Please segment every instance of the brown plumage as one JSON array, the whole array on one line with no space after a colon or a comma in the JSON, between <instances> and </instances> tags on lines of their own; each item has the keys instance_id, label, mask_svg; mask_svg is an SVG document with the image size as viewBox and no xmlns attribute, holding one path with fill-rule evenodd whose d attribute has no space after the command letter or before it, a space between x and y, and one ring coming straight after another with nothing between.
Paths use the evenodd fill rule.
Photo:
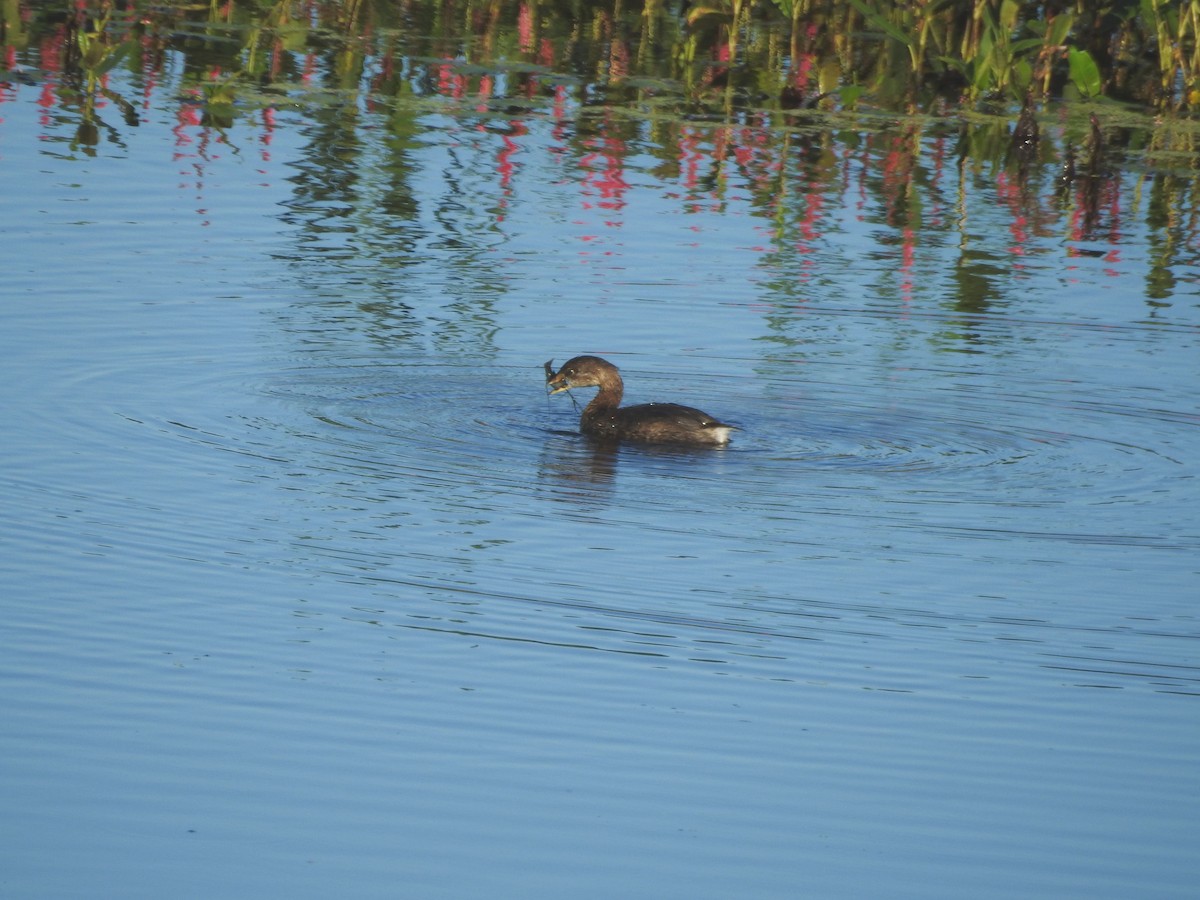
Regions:
<instances>
[{"instance_id":1,"label":"brown plumage","mask_svg":"<svg viewBox=\"0 0 1200 900\"><path fill-rule=\"evenodd\" d=\"M558 393L576 387L598 387L599 391L583 410L580 422L581 432L600 439L682 444L721 445L728 443L733 426L721 422L698 409L671 403L648 403L620 408L623 392L623 381L616 366L597 356L583 355L569 360L557 372L553 371L552 361L545 363L546 381L551 393Z\"/></svg>"}]
</instances>

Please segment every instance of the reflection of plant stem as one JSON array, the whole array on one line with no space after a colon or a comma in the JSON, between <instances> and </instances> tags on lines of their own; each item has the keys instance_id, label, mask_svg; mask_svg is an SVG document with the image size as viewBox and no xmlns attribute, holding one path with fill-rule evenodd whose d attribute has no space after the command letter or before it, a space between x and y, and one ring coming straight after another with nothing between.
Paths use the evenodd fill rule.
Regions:
<instances>
[{"instance_id":1,"label":"reflection of plant stem","mask_svg":"<svg viewBox=\"0 0 1200 900\"><path fill-rule=\"evenodd\" d=\"M747 0L731 0L731 20L728 31L727 42L728 60L731 67L736 66L739 47L739 38L744 12L748 12Z\"/></svg>"},{"instance_id":2,"label":"reflection of plant stem","mask_svg":"<svg viewBox=\"0 0 1200 900\"><path fill-rule=\"evenodd\" d=\"M132 126L137 126L140 120L136 107L115 91L102 87L99 91L100 94L111 102L119 109L126 124Z\"/></svg>"},{"instance_id":3,"label":"reflection of plant stem","mask_svg":"<svg viewBox=\"0 0 1200 900\"><path fill-rule=\"evenodd\" d=\"M95 21L93 28L74 26L74 53L67 56L77 79L81 73L84 80L83 89L89 96L97 93L103 76L113 69L132 49L133 41L128 39L114 46L110 41L109 27L112 13L112 6L106 3L101 17Z\"/></svg>"},{"instance_id":4,"label":"reflection of plant stem","mask_svg":"<svg viewBox=\"0 0 1200 900\"><path fill-rule=\"evenodd\" d=\"M118 93L104 85L104 77L119 64L135 46L135 41L129 37L114 45L111 34L112 0L105 0L98 18L89 19L82 13L68 20L62 69L66 87L78 97L81 119L72 146L90 155L95 154L93 149L99 142L100 124L96 114L96 100L99 95L116 105L127 124L136 125L139 119L135 108ZM113 130L106 128L112 140L120 143L119 138Z\"/></svg>"},{"instance_id":5,"label":"reflection of plant stem","mask_svg":"<svg viewBox=\"0 0 1200 900\"><path fill-rule=\"evenodd\" d=\"M1145 0L1143 10L1149 10L1158 52L1162 97L1169 102L1178 73L1184 80L1181 105L1195 105L1200 98L1195 95L1200 89L1200 0L1192 0L1185 4L1177 4L1171 0ZM1190 34L1191 54L1190 60L1185 54Z\"/></svg>"}]
</instances>

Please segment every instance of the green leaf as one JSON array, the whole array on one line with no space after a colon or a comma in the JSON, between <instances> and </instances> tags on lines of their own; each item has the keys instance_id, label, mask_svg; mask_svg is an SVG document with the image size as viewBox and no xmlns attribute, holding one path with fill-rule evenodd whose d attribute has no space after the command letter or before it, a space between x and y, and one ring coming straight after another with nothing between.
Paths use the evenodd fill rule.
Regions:
<instances>
[{"instance_id":1,"label":"green leaf","mask_svg":"<svg viewBox=\"0 0 1200 900\"><path fill-rule=\"evenodd\" d=\"M868 8L862 0L850 0L851 4L868 20L871 25L879 29L893 39L906 46L913 44L915 36L905 32L879 12Z\"/></svg>"},{"instance_id":2,"label":"green leaf","mask_svg":"<svg viewBox=\"0 0 1200 900\"><path fill-rule=\"evenodd\" d=\"M935 58L949 69L959 72L965 76L969 68L968 64L958 57L939 56Z\"/></svg>"},{"instance_id":3,"label":"green leaf","mask_svg":"<svg viewBox=\"0 0 1200 900\"><path fill-rule=\"evenodd\" d=\"M1039 48L1043 46L1043 38L1026 38L1012 43L1009 48L1010 55L1014 57L1024 54L1028 51L1035 48Z\"/></svg>"},{"instance_id":4,"label":"green leaf","mask_svg":"<svg viewBox=\"0 0 1200 900\"><path fill-rule=\"evenodd\" d=\"M1023 97L1032 80L1032 67L1028 60L1022 59L1014 63L1011 70L1011 84L1014 97L1019 98Z\"/></svg>"},{"instance_id":5,"label":"green leaf","mask_svg":"<svg viewBox=\"0 0 1200 900\"><path fill-rule=\"evenodd\" d=\"M844 107L852 110L863 92L862 86L858 85L848 85L841 88L836 91Z\"/></svg>"},{"instance_id":6,"label":"green leaf","mask_svg":"<svg viewBox=\"0 0 1200 900\"><path fill-rule=\"evenodd\" d=\"M1048 42L1050 45L1057 46L1063 43L1074 22L1074 14L1070 12L1061 12L1054 17Z\"/></svg>"},{"instance_id":7,"label":"green leaf","mask_svg":"<svg viewBox=\"0 0 1200 900\"><path fill-rule=\"evenodd\" d=\"M1011 32L1015 27L1021 10L1020 4L1014 0L1003 0L1000 11L1000 24L1007 30Z\"/></svg>"},{"instance_id":8,"label":"green leaf","mask_svg":"<svg viewBox=\"0 0 1200 900\"><path fill-rule=\"evenodd\" d=\"M102 75L110 71L122 61L136 45L133 41L127 41L111 49L106 56L95 65L93 70L95 75Z\"/></svg>"},{"instance_id":9,"label":"green leaf","mask_svg":"<svg viewBox=\"0 0 1200 900\"><path fill-rule=\"evenodd\" d=\"M1101 77L1099 69L1095 61L1087 51L1070 48L1068 52L1069 72L1072 81L1083 97L1088 98L1099 96L1101 92Z\"/></svg>"}]
</instances>

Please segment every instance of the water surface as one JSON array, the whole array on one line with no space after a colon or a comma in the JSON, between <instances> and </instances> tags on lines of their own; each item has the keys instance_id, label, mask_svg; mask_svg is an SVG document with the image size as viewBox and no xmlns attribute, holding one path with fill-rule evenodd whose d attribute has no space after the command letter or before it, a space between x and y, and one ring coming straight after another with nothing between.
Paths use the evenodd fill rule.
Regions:
<instances>
[{"instance_id":1,"label":"water surface","mask_svg":"<svg viewBox=\"0 0 1200 900\"><path fill-rule=\"evenodd\" d=\"M1200 296L1195 174L1116 147L1098 204L1079 186L1056 192L1057 160L1022 181L998 160L954 158L958 122L813 121L809 138L765 117L662 122L636 108L588 108L575 85L515 111L447 90L402 100L356 90L290 97L217 128L178 100L178 71L156 86L117 71L112 86L144 99L137 128L112 122L99 144L79 143L77 115L26 83L10 87L0 108L4 301L0 365L6 387L0 623L4 635L0 885L12 896L262 896L874 896L1187 896L1194 891L1200 627L1197 618ZM542 361L599 352L622 367L630 399L691 402L741 428L724 451L594 446L580 436L570 397L543 397ZM1045 132L1057 153L1071 136L1049 113Z\"/></svg>"}]
</instances>

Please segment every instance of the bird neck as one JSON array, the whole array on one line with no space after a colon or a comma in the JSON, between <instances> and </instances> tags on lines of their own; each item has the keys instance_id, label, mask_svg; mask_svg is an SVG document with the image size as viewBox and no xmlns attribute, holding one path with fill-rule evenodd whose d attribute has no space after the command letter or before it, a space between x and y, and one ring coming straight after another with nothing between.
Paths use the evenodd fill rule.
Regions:
<instances>
[{"instance_id":1,"label":"bird neck","mask_svg":"<svg viewBox=\"0 0 1200 900\"><path fill-rule=\"evenodd\" d=\"M596 413L602 410L610 410L619 407L623 397L623 382L617 371L605 372L599 383L599 391L589 403L585 409L585 413Z\"/></svg>"}]
</instances>

